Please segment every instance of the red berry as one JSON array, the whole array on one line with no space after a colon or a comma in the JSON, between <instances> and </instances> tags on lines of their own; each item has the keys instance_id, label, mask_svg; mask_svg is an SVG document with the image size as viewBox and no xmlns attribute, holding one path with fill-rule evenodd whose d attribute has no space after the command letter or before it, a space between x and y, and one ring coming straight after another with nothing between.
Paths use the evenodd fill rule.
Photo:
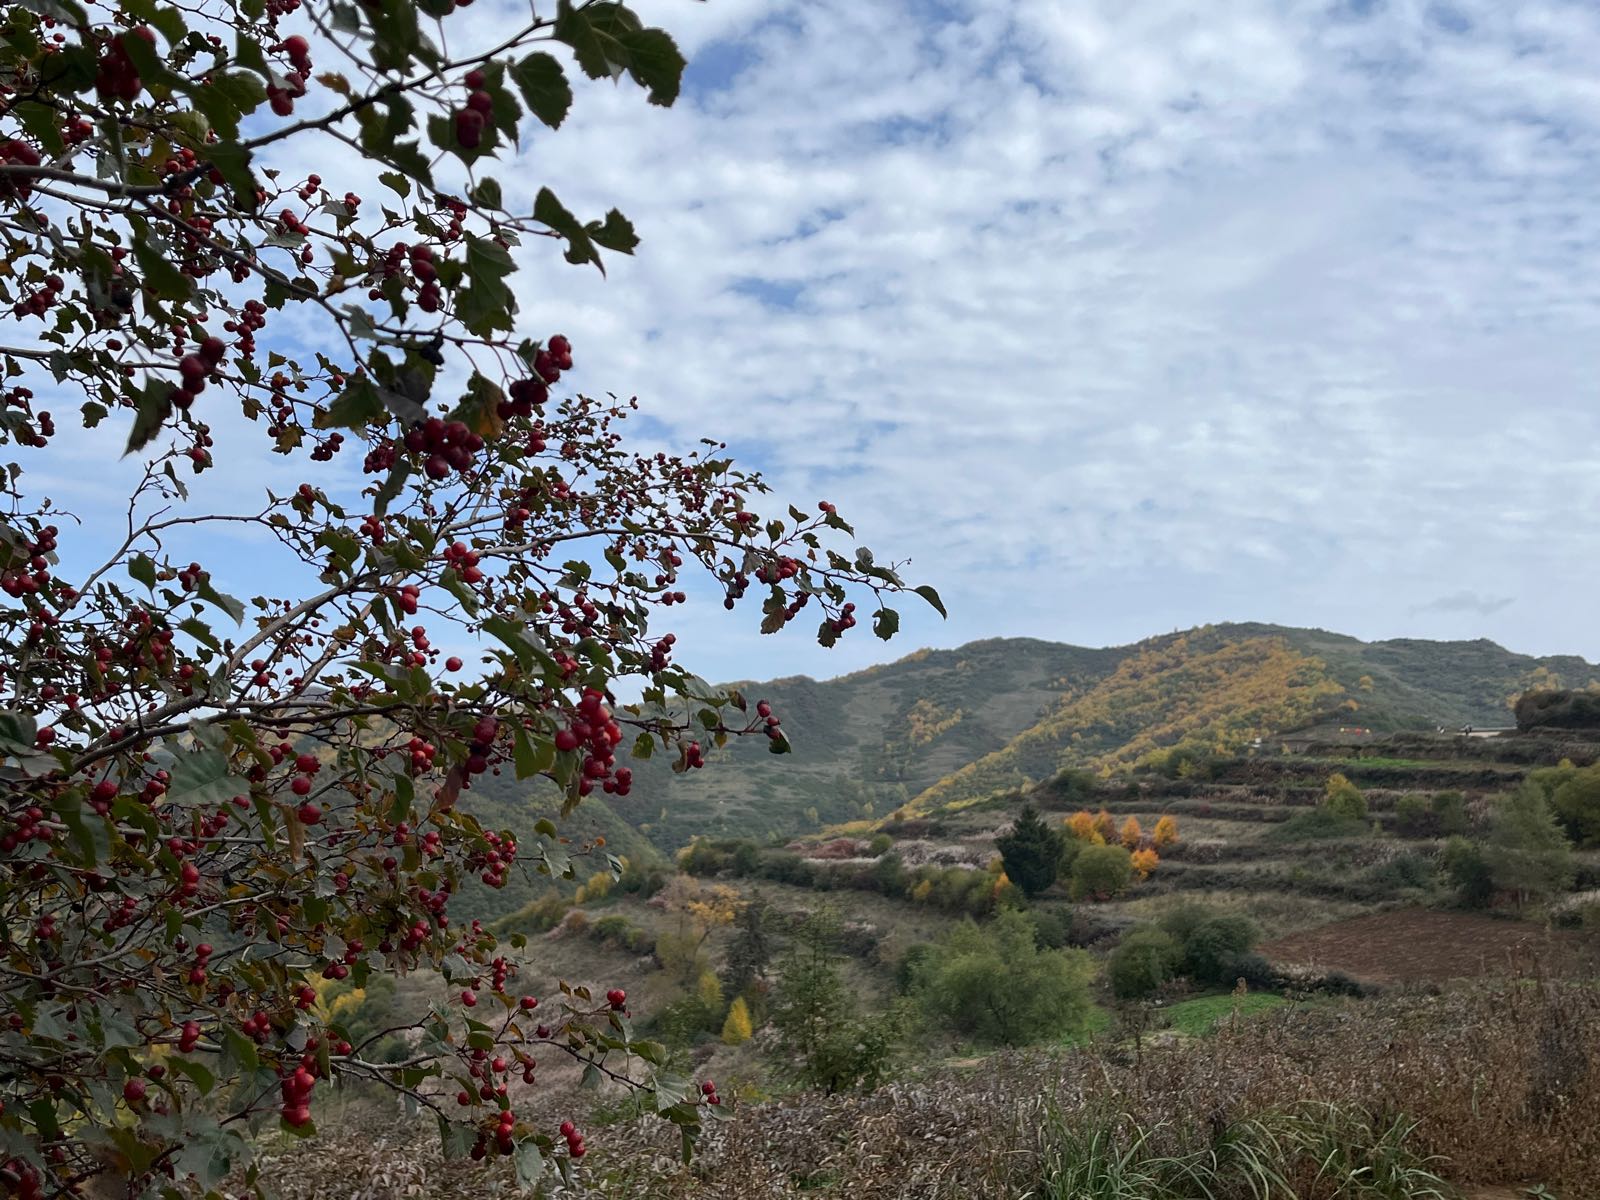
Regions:
<instances>
[{"instance_id":1,"label":"red berry","mask_svg":"<svg viewBox=\"0 0 1600 1200\"><path fill-rule=\"evenodd\" d=\"M125 1100L130 1104L134 1104L143 1100L147 1092L146 1084L141 1080L134 1078L130 1078L123 1085L122 1093Z\"/></svg>"},{"instance_id":2,"label":"red berry","mask_svg":"<svg viewBox=\"0 0 1600 1200\"><path fill-rule=\"evenodd\" d=\"M459 657L452 656L445 661L445 669L450 672L456 672L462 669L463 663Z\"/></svg>"}]
</instances>

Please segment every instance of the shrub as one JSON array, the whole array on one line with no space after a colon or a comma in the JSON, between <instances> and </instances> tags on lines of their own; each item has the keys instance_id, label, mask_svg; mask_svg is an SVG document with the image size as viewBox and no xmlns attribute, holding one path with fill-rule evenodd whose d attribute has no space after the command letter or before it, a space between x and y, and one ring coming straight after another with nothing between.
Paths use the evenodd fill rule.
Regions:
<instances>
[{"instance_id":1,"label":"shrub","mask_svg":"<svg viewBox=\"0 0 1600 1200\"><path fill-rule=\"evenodd\" d=\"M1432 799L1430 805L1434 828L1439 834L1450 836L1466 833L1470 826L1465 797L1458 791L1438 792Z\"/></svg>"},{"instance_id":2,"label":"shrub","mask_svg":"<svg viewBox=\"0 0 1600 1200\"><path fill-rule=\"evenodd\" d=\"M1179 942L1182 952L1180 971L1202 985L1229 985L1234 979L1237 960L1252 949L1259 935L1257 928L1248 918L1233 914L1223 914L1203 905L1189 904L1173 910L1160 919L1160 927Z\"/></svg>"},{"instance_id":3,"label":"shrub","mask_svg":"<svg viewBox=\"0 0 1600 1200\"><path fill-rule=\"evenodd\" d=\"M1183 957L1183 951L1177 940L1164 930L1153 927L1142 927L1130 931L1108 957L1107 977L1114 995L1121 1000L1143 999L1155 995L1167 981L1175 975Z\"/></svg>"},{"instance_id":4,"label":"shrub","mask_svg":"<svg viewBox=\"0 0 1600 1200\"><path fill-rule=\"evenodd\" d=\"M894 843L892 837L886 833L878 833L869 843L867 853L875 857L883 855L890 850Z\"/></svg>"},{"instance_id":5,"label":"shrub","mask_svg":"<svg viewBox=\"0 0 1600 1200\"><path fill-rule=\"evenodd\" d=\"M1129 850L1119 845L1104 845L1092 844L1083 847L1076 857L1072 869L1070 893L1074 900L1111 898L1126 890L1132 879L1133 870Z\"/></svg>"},{"instance_id":6,"label":"shrub","mask_svg":"<svg viewBox=\"0 0 1600 1200\"><path fill-rule=\"evenodd\" d=\"M1436 878L1436 868L1432 858L1423 854L1408 853L1395 856L1370 868L1366 877L1369 882L1378 887L1387 890L1420 889L1430 887Z\"/></svg>"},{"instance_id":7,"label":"shrub","mask_svg":"<svg viewBox=\"0 0 1600 1200\"><path fill-rule=\"evenodd\" d=\"M1575 770L1552 791L1551 804L1556 816L1571 839L1579 845L1586 847L1600 845L1600 763L1584 769Z\"/></svg>"},{"instance_id":8,"label":"shrub","mask_svg":"<svg viewBox=\"0 0 1600 1200\"><path fill-rule=\"evenodd\" d=\"M843 984L834 947L840 932L838 917L825 908L807 917L796 929L792 946L779 965L771 1016L775 1037L773 1048L779 1069L800 1083L833 1092L859 1087L876 1087L890 1066L899 1036L898 1015L891 1013L864 1019L853 1011L854 1001Z\"/></svg>"},{"instance_id":9,"label":"shrub","mask_svg":"<svg viewBox=\"0 0 1600 1200\"><path fill-rule=\"evenodd\" d=\"M1518 728L1524 730L1541 726L1559 728L1600 729L1600 693L1562 690L1545 690L1526 693L1518 699L1514 711Z\"/></svg>"},{"instance_id":10,"label":"shrub","mask_svg":"<svg viewBox=\"0 0 1600 1200\"><path fill-rule=\"evenodd\" d=\"M1340 772L1330 775L1326 783L1322 804L1325 809L1336 816L1358 822L1365 822L1368 816L1368 807L1365 797L1359 788Z\"/></svg>"},{"instance_id":11,"label":"shrub","mask_svg":"<svg viewBox=\"0 0 1600 1200\"><path fill-rule=\"evenodd\" d=\"M1493 899L1494 883L1487 861L1480 846L1461 836L1451 837L1446 846L1442 861L1447 876L1456 889L1461 903L1470 908L1486 908Z\"/></svg>"},{"instance_id":12,"label":"shrub","mask_svg":"<svg viewBox=\"0 0 1600 1200\"><path fill-rule=\"evenodd\" d=\"M1089 1010L1088 985L1092 970L1087 955L1082 951L1042 950L1037 946L1032 922L1023 913L1007 910L982 927L966 920L942 940L936 953L923 960L917 974L916 992L925 1010L961 1034L994 1044L1016 1046L1043 1040L1052 1040L1082 1029Z\"/></svg>"},{"instance_id":13,"label":"shrub","mask_svg":"<svg viewBox=\"0 0 1600 1200\"><path fill-rule=\"evenodd\" d=\"M1159 817L1152 834L1152 841L1155 847L1160 850L1179 841L1178 823L1174 817L1169 814Z\"/></svg>"}]
</instances>

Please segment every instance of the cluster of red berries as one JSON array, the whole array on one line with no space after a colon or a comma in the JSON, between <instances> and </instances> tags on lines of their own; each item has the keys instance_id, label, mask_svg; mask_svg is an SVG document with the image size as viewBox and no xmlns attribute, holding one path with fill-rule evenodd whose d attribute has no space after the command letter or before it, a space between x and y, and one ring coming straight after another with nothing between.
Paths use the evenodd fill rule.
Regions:
<instances>
[{"instance_id":1,"label":"cluster of red berries","mask_svg":"<svg viewBox=\"0 0 1600 1200\"><path fill-rule=\"evenodd\" d=\"M408 615L414 615L418 610L420 595L420 588L413 584L406 584L399 589L398 598L403 612Z\"/></svg>"},{"instance_id":2,"label":"cluster of red berries","mask_svg":"<svg viewBox=\"0 0 1600 1200\"><path fill-rule=\"evenodd\" d=\"M154 32L147 26L140 25L135 27L126 34L119 34L110 39L104 52L98 60L95 87L101 98L107 100L119 98L130 102L137 98L143 87L142 81L127 51L127 37L136 37L153 46L155 42Z\"/></svg>"},{"instance_id":3,"label":"cluster of red berries","mask_svg":"<svg viewBox=\"0 0 1600 1200\"><path fill-rule=\"evenodd\" d=\"M256 348L254 333L265 326L267 309L264 303L258 300L252 299L245 302L238 318L226 321L223 326L224 331L238 335L237 352L247 357L251 356ZM273 387L281 387L285 377L281 375L274 375Z\"/></svg>"},{"instance_id":4,"label":"cluster of red berries","mask_svg":"<svg viewBox=\"0 0 1600 1200\"><path fill-rule=\"evenodd\" d=\"M51 580L47 555L55 551L57 544L58 528L52 525L42 527L39 537L28 546L26 569L10 568L0 573L0 589L8 596L15 598L36 593L47 586Z\"/></svg>"},{"instance_id":5,"label":"cluster of red berries","mask_svg":"<svg viewBox=\"0 0 1600 1200\"><path fill-rule=\"evenodd\" d=\"M604 692L594 688L585 688L568 727L557 730L554 736L555 749L564 753L587 747L578 787L580 795L589 795L597 783L605 793L626 796L631 791L632 773L630 768L616 766L615 748L623 739L622 729L605 703Z\"/></svg>"},{"instance_id":6,"label":"cluster of red berries","mask_svg":"<svg viewBox=\"0 0 1600 1200\"><path fill-rule=\"evenodd\" d=\"M0 143L0 164L20 164L31 167L40 166L41 157L37 149L27 142L20 139L9 139ZM31 178L25 174L0 177L0 198L15 196L25 198L31 193L32 185Z\"/></svg>"},{"instance_id":7,"label":"cluster of red berries","mask_svg":"<svg viewBox=\"0 0 1600 1200\"><path fill-rule=\"evenodd\" d=\"M14 316L20 317L31 315L43 317L56 302L65 285L60 274L49 274L40 288L14 304L12 310Z\"/></svg>"},{"instance_id":8,"label":"cluster of red berries","mask_svg":"<svg viewBox=\"0 0 1600 1200\"><path fill-rule=\"evenodd\" d=\"M684 760L687 768L696 769L701 768L705 765L702 747L698 741L692 741L684 748Z\"/></svg>"},{"instance_id":9,"label":"cluster of red berries","mask_svg":"<svg viewBox=\"0 0 1600 1200\"><path fill-rule=\"evenodd\" d=\"M518 417L528 418L548 400L548 387L543 381L533 378L523 378L510 383L508 390L508 398L499 402L497 406L497 416L503 421Z\"/></svg>"},{"instance_id":10,"label":"cluster of red berries","mask_svg":"<svg viewBox=\"0 0 1600 1200\"><path fill-rule=\"evenodd\" d=\"M720 1106L721 1100L713 1080L708 1079L699 1086L701 1093L706 1103L715 1106Z\"/></svg>"},{"instance_id":11,"label":"cluster of red berries","mask_svg":"<svg viewBox=\"0 0 1600 1200\"><path fill-rule=\"evenodd\" d=\"M183 411L189 409L198 395L204 390L211 375L217 370L226 352L226 344L217 336L206 336L198 344L194 353L184 355L177 364L182 386L172 391L169 397L173 406Z\"/></svg>"},{"instance_id":12,"label":"cluster of red berries","mask_svg":"<svg viewBox=\"0 0 1600 1200\"><path fill-rule=\"evenodd\" d=\"M563 335L558 334L551 337L547 345L536 353L533 366L536 374L544 383L553 385L559 380L563 371L572 369L573 364L570 340Z\"/></svg>"},{"instance_id":13,"label":"cluster of red berries","mask_svg":"<svg viewBox=\"0 0 1600 1200\"><path fill-rule=\"evenodd\" d=\"M49 842L57 833L45 824L45 810L37 805L31 805L14 816L17 825L0 835L0 849L9 854L25 842Z\"/></svg>"},{"instance_id":14,"label":"cluster of red berries","mask_svg":"<svg viewBox=\"0 0 1600 1200\"><path fill-rule=\"evenodd\" d=\"M474 69L465 76L464 82L469 91L465 105L453 113L454 129L457 141L464 149L475 149L481 144L484 131L493 108L493 97L483 89L488 79L482 70Z\"/></svg>"},{"instance_id":15,"label":"cluster of red berries","mask_svg":"<svg viewBox=\"0 0 1600 1200\"><path fill-rule=\"evenodd\" d=\"M460 421L445 421L436 417L430 417L409 429L402 440L405 448L412 453L426 455L422 466L428 478L437 481L445 479L452 469L463 473L471 468L474 455L483 448L483 439Z\"/></svg>"},{"instance_id":16,"label":"cluster of red berries","mask_svg":"<svg viewBox=\"0 0 1600 1200\"><path fill-rule=\"evenodd\" d=\"M197 1021L187 1019L180 1028L177 1048L181 1054L190 1054L198 1047L202 1029Z\"/></svg>"},{"instance_id":17,"label":"cluster of red berries","mask_svg":"<svg viewBox=\"0 0 1600 1200\"><path fill-rule=\"evenodd\" d=\"M258 1043L264 1042L272 1033L272 1025L270 1019L264 1011L258 1010L240 1024L240 1032Z\"/></svg>"},{"instance_id":18,"label":"cluster of red berries","mask_svg":"<svg viewBox=\"0 0 1600 1200\"><path fill-rule=\"evenodd\" d=\"M484 575L478 564L479 554L458 540L446 548L444 555L446 566L454 569L465 583L472 585L482 582Z\"/></svg>"},{"instance_id":19,"label":"cluster of red berries","mask_svg":"<svg viewBox=\"0 0 1600 1200\"><path fill-rule=\"evenodd\" d=\"M559 1128L559 1132L567 1143L569 1155L573 1158L580 1158L584 1156L585 1152L584 1136L576 1130L574 1123L569 1120L562 1123Z\"/></svg>"},{"instance_id":20,"label":"cluster of red berries","mask_svg":"<svg viewBox=\"0 0 1600 1200\"><path fill-rule=\"evenodd\" d=\"M779 741L783 739L784 735L781 730L781 721L772 711L770 703L762 699L756 706L757 715L763 720L766 734L770 740Z\"/></svg>"},{"instance_id":21,"label":"cluster of red berries","mask_svg":"<svg viewBox=\"0 0 1600 1200\"><path fill-rule=\"evenodd\" d=\"M312 1054L306 1054L293 1072L284 1077L281 1084L282 1105L281 1114L284 1121L291 1126L298 1128L310 1123L310 1098L316 1082L317 1059Z\"/></svg>"},{"instance_id":22,"label":"cluster of red berries","mask_svg":"<svg viewBox=\"0 0 1600 1200\"><path fill-rule=\"evenodd\" d=\"M856 625L856 619L853 614L856 606L853 602L847 602L842 608L838 617L828 619L827 624L835 633L842 633L846 630ZM802 593L802 597L806 594Z\"/></svg>"},{"instance_id":23,"label":"cluster of red berries","mask_svg":"<svg viewBox=\"0 0 1600 1200\"><path fill-rule=\"evenodd\" d=\"M313 67L309 54L309 45L304 37L295 34L284 41L279 48L288 54L293 69L285 77L288 88L279 88L275 82L269 82L267 89L268 100L273 113L281 117L287 117L293 113L295 100L306 95L306 81L311 75Z\"/></svg>"}]
</instances>

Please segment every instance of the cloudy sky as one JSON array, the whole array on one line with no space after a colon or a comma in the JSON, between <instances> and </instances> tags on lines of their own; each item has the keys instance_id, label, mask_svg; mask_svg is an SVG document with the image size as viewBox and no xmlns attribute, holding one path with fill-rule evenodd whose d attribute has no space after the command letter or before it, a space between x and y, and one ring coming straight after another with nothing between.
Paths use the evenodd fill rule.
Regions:
<instances>
[{"instance_id":1,"label":"cloudy sky","mask_svg":"<svg viewBox=\"0 0 1600 1200\"><path fill-rule=\"evenodd\" d=\"M793 499L833 498L880 553L913 558L910 574L943 590L951 620L916 614L899 649L1012 633L1103 645L1215 620L1271 620L1379 637L1493 638L1521 651L1600 655L1593 594L1600 577L1600 403L1600 10L1590 3L979 2L656 0L643 11L679 34L691 59L691 90L672 112L645 111L626 90L576 106L574 125L532 147L528 160L573 196L622 203L646 238L638 258L600 280L564 279L533 307L604 353L609 387L639 393L673 434L716 429ZM692 634L719 674L828 673L891 653L861 639L832 653L732 633L703 608Z\"/></svg>"},{"instance_id":2,"label":"cloudy sky","mask_svg":"<svg viewBox=\"0 0 1600 1200\"><path fill-rule=\"evenodd\" d=\"M1492 638L1521 651L1600 656L1593 595L1600 561L1600 268L1600 9L1591 3L1307 3L1062 0L646 0L640 11L676 33L691 61L688 91L672 111L648 107L634 88L586 87L567 126L526 142L516 178L528 195L547 182L578 212L621 206L645 238L636 260L613 260L607 280L540 256L521 290L527 329L568 332L578 347L581 386L642 397L653 435L687 448L709 432L766 473L784 501L834 500L880 557L911 558L908 574L945 594L948 623L910 602L903 639L884 647L866 633L825 654L796 632L768 640L712 602L691 604L676 621L695 662L712 678L835 673L925 646L1010 634L1106 645L1215 620L1267 620L1379 637Z\"/></svg>"}]
</instances>

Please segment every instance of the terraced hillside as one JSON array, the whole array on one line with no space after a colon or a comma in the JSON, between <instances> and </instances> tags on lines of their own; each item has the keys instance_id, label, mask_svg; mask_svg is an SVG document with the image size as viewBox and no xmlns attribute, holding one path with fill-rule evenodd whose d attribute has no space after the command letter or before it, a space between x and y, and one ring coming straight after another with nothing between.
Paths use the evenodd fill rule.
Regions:
<instances>
[{"instance_id":1,"label":"terraced hillside","mask_svg":"<svg viewBox=\"0 0 1600 1200\"><path fill-rule=\"evenodd\" d=\"M1154 765L1172 753L1229 754L1287 732L1358 726L1378 732L1509 724L1509 700L1529 687L1600 682L1600 668L1574 657L1536 659L1484 641L1449 643L1403 640L1369 643L1323 631L1241 623L1207 627L1123 647L1089 649L1027 639L993 639L949 650L919 652L893 663L822 683L804 677L741 685L749 697L769 699L780 714L796 752L778 760L747 740L717 750L705 770L673 777L661 763L640 763L633 795L614 807L659 847L671 851L695 836L790 836L853 820L880 820L893 811L925 812L1049 778L1066 765L1108 770Z\"/></svg>"}]
</instances>

